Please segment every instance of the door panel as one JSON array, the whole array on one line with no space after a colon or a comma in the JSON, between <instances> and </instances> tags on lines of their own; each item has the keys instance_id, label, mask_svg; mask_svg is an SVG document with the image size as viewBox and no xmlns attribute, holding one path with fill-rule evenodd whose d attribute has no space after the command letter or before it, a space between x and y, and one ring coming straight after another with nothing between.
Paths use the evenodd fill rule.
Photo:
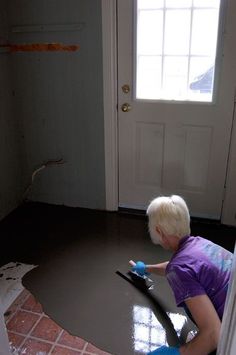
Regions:
<instances>
[{"instance_id":1,"label":"door panel","mask_svg":"<svg viewBox=\"0 0 236 355\"><path fill-rule=\"evenodd\" d=\"M220 219L221 212L232 121L234 100L234 84L233 80L235 68L230 56L234 53L233 36L223 34L224 54L221 50L221 57L217 60L218 85L214 103L196 102L146 100L136 99L135 74L134 64L135 13L134 9L135 1L131 0L118 0L118 91L119 121L119 206L140 209L145 209L150 200L158 195L181 194L186 200L190 207L191 214L196 216ZM131 107L130 111L123 112L121 107L126 101ZM236 11L235 5L232 0L229 3L229 11ZM124 92L121 87L126 84L130 86L130 91ZM231 47L231 52L227 49Z\"/></svg>"},{"instance_id":2,"label":"door panel","mask_svg":"<svg viewBox=\"0 0 236 355\"><path fill-rule=\"evenodd\" d=\"M161 184L161 175L163 160L164 126L158 123L154 123L136 122L136 136L134 148L135 161L134 180L137 185L152 185ZM149 174L146 173L148 170Z\"/></svg>"}]
</instances>

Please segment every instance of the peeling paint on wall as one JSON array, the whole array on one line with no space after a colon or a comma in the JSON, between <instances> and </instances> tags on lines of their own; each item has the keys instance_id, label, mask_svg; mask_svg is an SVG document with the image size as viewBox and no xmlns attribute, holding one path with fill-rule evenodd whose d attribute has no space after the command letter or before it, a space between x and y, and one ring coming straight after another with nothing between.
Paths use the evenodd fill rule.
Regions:
<instances>
[{"instance_id":1,"label":"peeling paint on wall","mask_svg":"<svg viewBox=\"0 0 236 355\"><path fill-rule=\"evenodd\" d=\"M76 44L70 45L66 45L59 43L33 43L29 44L17 44L1 45L0 47L3 48L8 49L10 53L19 52L49 52L47 51L54 52L61 52L59 51L73 52L77 51L79 49L79 45L74 45Z\"/></svg>"}]
</instances>

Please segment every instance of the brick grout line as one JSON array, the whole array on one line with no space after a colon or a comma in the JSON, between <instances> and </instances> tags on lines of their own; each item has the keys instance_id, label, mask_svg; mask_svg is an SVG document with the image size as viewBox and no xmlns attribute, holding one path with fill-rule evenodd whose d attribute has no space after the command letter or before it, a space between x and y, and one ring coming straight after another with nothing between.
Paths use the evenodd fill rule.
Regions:
<instances>
[{"instance_id":1,"label":"brick grout line","mask_svg":"<svg viewBox=\"0 0 236 355\"><path fill-rule=\"evenodd\" d=\"M89 343L87 342L85 342L85 344L82 350L81 350L77 348L71 347L67 345L58 343L58 341L64 330L62 327L60 332L58 336L54 342L47 340L43 338L37 337L30 335L41 319L43 315L51 319L50 317L43 313L39 320L36 323L31 329L29 333L27 335L27 339L30 338L36 340L42 341L46 343L51 344L52 346L48 355L50 355L56 346L57 345L66 349L73 350L81 352L81 355L83 355L85 350L86 354L93 355L97 355L94 353L86 352L86 348ZM41 314L32 311L26 310L22 308L21 309L21 310L32 314L39 315ZM16 334L22 335L22 333L13 332ZM24 339L25 341L27 340L25 339Z\"/></svg>"},{"instance_id":2,"label":"brick grout line","mask_svg":"<svg viewBox=\"0 0 236 355\"><path fill-rule=\"evenodd\" d=\"M39 317L38 319L29 331L28 336L30 336L32 332L36 327L40 321L44 316L44 313L40 314L39 315L38 313Z\"/></svg>"},{"instance_id":3,"label":"brick grout line","mask_svg":"<svg viewBox=\"0 0 236 355\"><path fill-rule=\"evenodd\" d=\"M66 349L71 350L77 351L79 352L84 351L77 348L71 347L70 346L58 343L59 338L62 333L65 330L63 329L62 329L59 334L55 342L47 340L46 339L34 336L27 334L29 335L25 336L21 333L14 331L9 331L12 333L23 336L24 338L22 342L24 341L25 343L26 339L31 339L43 342L53 346L53 347L50 351L48 355L50 355L53 348L57 345ZM94 353L90 353L88 354L92 354L94 355ZM87 344L88 343L84 344L87 345ZM22 343L21 346L23 345Z\"/></svg>"},{"instance_id":4,"label":"brick grout line","mask_svg":"<svg viewBox=\"0 0 236 355\"><path fill-rule=\"evenodd\" d=\"M18 355L18 351L25 340L25 336L23 336L23 335L16 332L9 331L11 332L11 333L22 336L23 338L21 342L20 342L18 346L13 345L11 341L10 343L10 340L8 336L9 345L10 349L9 349L12 354L14 355ZM17 350L17 354L16 352Z\"/></svg>"},{"instance_id":5,"label":"brick grout line","mask_svg":"<svg viewBox=\"0 0 236 355\"><path fill-rule=\"evenodd\" d=\"M22 348L27 339L31 339L43 342L48 344L52 346L48 354L49 355L51 355L53 350L54 350L57 345L69 350L74 350L80 352L81 355L96 355L96 353L92 353L88 351L86 351L86 349L89 343L85 342L83 349L81 350L65 345L58 343L58 341L64 330L62 327L59 333L59 334L54 342L42 338L36 337L31 335L33 331L43 317L51 318L47 316L44 312L42 313L35 312L31 310L29 310L22 308L23 305L28 299L32 294L30 292L29 294L25 296L22 300L22 302L18 305L17 306L15 310L9 317L5 323L8 324L8 323L14 316L19 310L32 314L40 316L39 317L39 318L28 333L29 334L23 334L15 331L9 330L11 333L22 336L24 338L18 347L19 350L22 350ZM22 294L26 290L25 288L22 290ZM12 306L13 304L16 300L12 302ZM9 308L11 307L10 305Z\"/></svg>"},{"instance_id":6,"label":"brick grout line","mask_svg":"<svg viewBox=\"0 0 236 355\"><path fill-rule=\"evenodd\" d=\"M39 317L39 318L35 323L31 329L25 337L24 341L19 348L21 350L23 346L27 339L28 340L30 337L30 335L35 328L38 324L41 319L43 318L44 314L41 314Z\"/></svg>"},{"instance_id":7,"label":"brick grout line","mask_svg":"<svg viewBox=\"0 0 236 355\"><path fill-rule=\"evenodd\" d=\"M88 344L88 342L85 342L84 346L81 353L83 355L86 348Z\"/></svg>"},{"instance_id":8,"label":"brick grout line","mask_svg":"<svg viewBox=\"0 0 236 355\"><path fill-rule=\"evenodd\" d=\"M58 343L57 343L62 334L64 330L62 328L58 335L55 341L54 342L52 347L49 353L49 355L52 354L52 350L53 351L55 347Z\"/></svg>"},{"instance_id":9,"label":"brick grout line","mask_svg":"<svg viewBox=\"0 0 236 355\"><path fill-rule=\"evenodd\" d=\"M44 316L48 317L47 316L46 314L43 313L45 312L34 312L30 310L27 310L21 307L20 308L21 311L29 313L35 315L39 315L44 314Z\"/></svg>"},{"instance_id":10,"label":"brick grout line","mask_svg":"<svg viewBox=\"0 0 236 355\"><path fill-rule=\"evenodd\" d=\"M54 344L54 342L41 338L33 336L28 334L29 335L25 335L25 336L21 333L16 332L14 331L10 331L11 333L15 333L14 334L23 336L25 337L24 338L36 340L45 342L46 343L52 345Z\"/></svg>"},{"instance_id":11,"label":"brick grout line","mask_svg":"<svg viewBox=\"0 0 236 355\"><path fill-rule=\"evenodd\" d=\"M21 310L22 303L26 302L26 300L31 296L29 295L25 297L21 304L17 305L17 306L15 310L9 317L5 322L6 326L9 322L17 312L20 308ZM11 305L10 305L8 309L13 305L16 300L14 301L13 301ZM22 294L24 291L23 289ZM7 312L6 310L5 314Z\"/></svg>"},{"instance_id":12,"label":"brick grout line","mask_svg":"<svg viewBox=\"0 0 236 355\"><path fill-rule=\"evenodd\" d=\"M39 315L43 313L47 318L48 316L44 313L42 305L36 300L36 302L40 304L42 311L43 312L38 312L31 310L27 310L29 309L22 308L25 303L28 299L29 297L33 296L34 297L31 293L28 298L25 300L24 300L20 306L20 309L23 311L33 314Z\"/></svg>"},{"instance_id":13,"label":"brick grout line","mask_svg":"<svg viewBox=\"0 0 236 355\"><path fill-rule=\"evenodd\" d=\"M54 349L57 346L61 347L65 349L72 350L79 352L80 355L84 354L83 353L83 351L85 347L87 344L87 343L85 344L83 349L81 350L77 348L76 348L66 345L58 343L59 337L59 335L57 339L53 344L54 344L52 349L50 351L48 355L51 355L51 353ZM64 330L63 328L60 334L61 336L61 334Z\"/></svg>"},{"instance_id":14,"label":"brick grout line","mask_svg":"<svg viewBox=\"0 0 236 355\"><path fill-rule=\"evenodd\" d=\"M65 329L62 329L54 342L47 340L46 339L30 335L33 330L36 326L40 319L36 322L35 326L33 326L30 332L26 335L23 334L12 330L10 332L17 335L23 336L24 339L22 341L18 347L19 350L23 350L22 348L26 340L30 339L43 342L52 346L48 354L49 355L51 355L53 350L54 350L57 345L63 348L70 350L78 351L80 354L81 355L96 355L96 353L92 352L86 351L86 349L89 343L87 342L86 341L82 350L71 347L70 346L58 343L58 341L60 337L64 330Z\"/></svg>"},{"instance_id":15,"label":"brick grout line","mask_svg":"<svg viewBox=\"0 0 236 355\"><path fill-rule=\"evenodd\" d=\"M80 351L82 355L83 354L88 344L86 341L85 344L82 350L78 349L62 344L58 343L58 341L60 337L64 330L62 327L60 332L58 336L55 341L55 342L50 341L43 338L32 336L31 334L37 325L44 316L48 317L50 319L46 314L42 313L37 313L23 309L20 304L17 308L17 312L19 310L32 314L40 316L39 317L39 318L31 329L28 333L29 334L25 334L11 330L10 331L10 332L24 337L24 338L20 344L19 349L23 346L26 341L26 340L31 339L41 341L46 343L52 345L52 347L49 353L50 355L52 351L55 347L57 345L70 350ZM87 351L87 354L92 354L94 355L94 353L88 353ZM14 314L17 313L16 311Z\"/></svg>"}]
</instances>

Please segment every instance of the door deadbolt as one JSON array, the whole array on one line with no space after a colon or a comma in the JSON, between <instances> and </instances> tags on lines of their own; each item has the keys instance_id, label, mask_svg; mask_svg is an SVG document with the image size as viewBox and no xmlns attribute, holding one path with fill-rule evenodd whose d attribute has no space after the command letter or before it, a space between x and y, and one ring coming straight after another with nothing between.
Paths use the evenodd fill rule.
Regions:
<instances>
[{"instance_id":1,"label":"door deadbolt","mask_svg":"<svg viewBox=\"0 0 236 355\"><path fill-rule=\"evenodd\" d=\"M131 107L129 103L124 103L121 107L122 111L125 112L129 112L131 109Z\"/></svg>"},{"instance_id":2,"label":"door deadbolt","mask_svg":"<svg viewBox=\"0 0 236 355\"><path fill-rule=\"evenodd\" d=\"M122 86L122 91L127 94L128 93L130 92L130 86L127 84L126 84Z\"/></svg>"}]
</instances>

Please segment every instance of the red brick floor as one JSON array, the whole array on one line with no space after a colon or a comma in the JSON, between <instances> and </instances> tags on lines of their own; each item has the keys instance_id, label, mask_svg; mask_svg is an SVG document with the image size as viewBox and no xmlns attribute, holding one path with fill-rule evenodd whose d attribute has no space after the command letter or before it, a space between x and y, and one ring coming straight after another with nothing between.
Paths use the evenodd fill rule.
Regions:
<instances>
[{"instance_id":1,"label":"red brick floor","mask_svg":"<svg viewBox=\"0 0 236 355\"><path fill-rule=\"evenodd\" d=\"M44 313L42 307L28 291L24 289L18 297L5 313L5 320L12 354L17 355L77 355L81 354L104 355L110 355L78 337L72 336L59 326Z\"/></svg>"}]
</instances>

